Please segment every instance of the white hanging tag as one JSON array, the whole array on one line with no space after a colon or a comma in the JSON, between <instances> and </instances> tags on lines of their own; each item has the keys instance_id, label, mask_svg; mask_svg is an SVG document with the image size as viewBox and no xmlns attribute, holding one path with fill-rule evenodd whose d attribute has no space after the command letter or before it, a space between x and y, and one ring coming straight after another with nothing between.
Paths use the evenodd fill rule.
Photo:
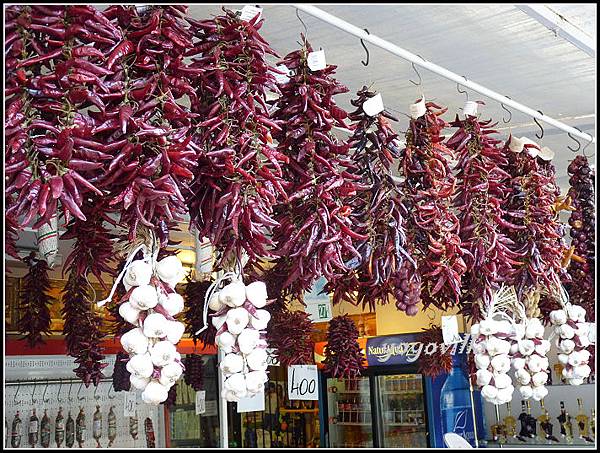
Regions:
<instances>
[{"instance_id":1,"label":"white hanging tag","mask_svg":"<svg viewBox=\"0 0 600 453\"><path fill-rule=\"evenodd\" d=\"M318 373L316 365L292 365L288 367L288 400L318 400Z\"/></svg>"},{"instance_id":2,"label":"white hanging tag","mask_svg":"<svg viewBox=\"0 0 600 453\"><path fill-rule=\"evenodd\" d=\"M374 116L382 112L385 108L383 103L381 94L379 93L371 98L370 98L363 103L362 108L365 113L370 116Z\"/></svg>"},{"instance_id":3,"label":"white hanging tag","mask_svg":"<svg viewBox=\"0 0 600 453\"><path fill-rule=\"evenodd\" d=\"M326 68L326 64L325 53L323 49L318 51L314 51L309 53L307 58L307 62L308 66L311 71L317 71L322 70Z\"/></svg>"},{"instance_id":4,"label":"white hanging tag","mask_svg":"<svg viewBox=\"0 0 600 453\"><path fill-rule=\"evenodd\" d=\"M134 391L128 391L124 393L125 400L124 403L124 416L128 417L131 416L135 416L136 410L136 403L137 393Z\"/></svg>"},{"instance_id":5,"label":"white hanging tag","mask_svg":"<svg viewBox=\"0 0 600 453\"><path fill-rule=\"evenodd\" d=\"M241 12L241 20L245 21L249 21L253 19L258 13L259 15L258 21L261 18L263 9L259 7L250 5L246 5L240 10Z\"/></svg>"},{"instance_id":6,"label":"white hanging tag","mask_svg":"<svg viewBox=\"0 0 600 453\"><path fill-rule=\"evenodd\" d=\"M284 72L284 74L274 73L273 73L277 83L281 85L281 84L285 84L289 82L290 78L291 72L287 67L286 65L282 64L276 67L277 70Z\"/></svg>"},{"instance_id":7,"label":"white hanging tag","mask_svg":"<svg viewBox=\"0 0 600 453\"><path fill-rule=\"evenodd\" d=\"M544 160L545 161L550 161L554 158L555 154L551 149L545 146L544 146L538 154L540 158Z\"/></svg>"},{"instance_id":8,"label":"white hanging tag","mask_svg":"<svg viewBox=\"0 0 600 453\"><path fill-rule=\"evenodd\" d=\"M209 278L213 270L214 258L214 248L208 238L200 238L198 232L194 230L196 258L195 263L195 274L196 280L203 280Z\"/></svg>"},{"instance_id":9,"label":"white hanging tag","mask_svg":"<svg viewBox=\"0 0 600 453\"><path fill-rule=\"evenodd\" d=\"M522 140L514 136L511 136L510 139L508 146L510 150L516 153L519 153L523 151L523 146L524 144Z\"/></svg>"},{"instance_id":10,"label":"white hanging tag","mask_svg":"<svg viewBox=\"0 0 600 453\"><path fill-rule=\"evenodd\" d=\"M442 323L441 324L443 338L444 344L448 345L451 344L460 343L462 340L458 332L458 326L457 317L454 315L450 316L442 316L441 319Z\"/></svg>"},{"instance_id":11,"label":"white hanging tag","mask_svg":"<svg viewBox=\"0 0 600 453\"><path fill-rule=\"evenodd\" d=\"M265 399L264 390L262 390L255 395L248 397L241 398L237 403L237 413L264 411L265 409Z\"/></svg>"},{"instance_id":12,"label":"white hanging tag","mask_svg":"<svg viewBox=\"0 0 600 453\"><path fill-rule=\"evenodd\" d=\"M409 110L411 118L416 119L422 116L426 113L426 108L424 96L421 100L416 103L409 106Z\"/></svg>"},{"instance_id":13,"label":"white hanging tag","mask_svg":"<svg viewBox=\"0 0 600 453\"><path fill-rule=\"evenodd\" d=\"M205 402L206 391L202 390L203 391L196 391L195 400L195 414L197 415L204 414L206 411L206 400Z\"/></svg>"},{"instance_id":14,"label":"white hanging tag","mask_svg":"<svg viewBox=\"0 0 600 453\"><path fill-rule=\"evenodd\" d=\"M42 256L47 263L49 268L53 269L58 251L58 229L57 216L56 214L49 220L51 221L41 226L36 233L37 244L40 255Z\"/></svg>"},{"instance_id":15,"label":"white hanging tag","mask_svg":"<svg viewBox=\"0 0 600 453\"><path fill-rule=\"evenodd\" d=\"M463 113L467 116L476 116L477 114L478 103L475 101L466 101L463 108Z\"/></svg>"}]
</instances>

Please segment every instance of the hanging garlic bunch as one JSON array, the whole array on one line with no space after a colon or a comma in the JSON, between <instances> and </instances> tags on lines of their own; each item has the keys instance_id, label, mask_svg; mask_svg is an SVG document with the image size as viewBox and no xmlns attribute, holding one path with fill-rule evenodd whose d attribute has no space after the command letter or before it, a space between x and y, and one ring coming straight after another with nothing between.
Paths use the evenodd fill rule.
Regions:
<instances>
[{"instance_id":1,"label":"hanging garlic bunch","mask_svg":"<svg viewBox=\"0 0 600 453\"><path fill-rule=\"evenodd\" d=\"M237 401L241 398L255 395L261 391L267 379L267 343L265 330L270 319L270 313L262 308L268 304L266 286L263 282L256 281L246 286L240 280L236 280L208 296L208 307L216 312L213 317L212 322L217 331L215 339L216 343L226 354L219 365L226 379L224 385L221 396L228 401Z\"/></svg>"},{"instance_id":2,"label":"hanging garlic bunch","mask_svg":"<svg viewBox=\"0 0 600 453\"><path fill-rule=\"evenodd\" d=\"M511 366L511 351L514 351L514 347L525 335L525 330L522 325L516 323L509 307L513 306L517 298L513 287L508 288L503 287L495 293L482 321L471 326L471 335L475 339L473 349L476 368L477 385L481 388L481 394L488 401L496 405L500 405L511 401L514 390L511 377L507 374Z\"/></svg>"},{"instance_id":3,"label":"hanging garlic bunch","mask_svg":"<svg viewBox=\"0 0 600 453\"><path fill-rule=\"evenodd\" d=\"M142 400L149 404L157 405L167 399L169 390L183 373L182 359L175 346L180 341L185 329L184 324L173 318L184 309L184 302L182 296L175 292L175 286L184 277L185 272L179 259L175 256L169 256L159 261L156 260L157 254L151 255L146 253L146 248L140 247L144 252L144 259L132 261L124 270L123 283L127 292L120 302L119 313L126 321L136 326L121 336L121 345L130 356L126 366L130 374L130 382L133 387L142 391ZM135 256L135 251L129 256Z\"/></svg>"},{"instance_id":4,"label":"hanging garlic bunch","mask_svg":"<svg viewBox=\"0 0 600 453\"><path fill-rule=\"evenodd\" d=\"M558 359L560 363L564 365L562 373L570 385L580 385L591 373L591 369L588 363L590 359L590 353L586 348L591 344L595 344L595 323L589 323L585 322L586 311L583 307L566 302L561 309L550 312L550 320L554 327L554 334L558 337L555 343L558 349Z\"/></svg>"},{"instance_id":5,"label":"hanging garlic bunch","mask_svg":"<svg viewBox=\"0 0 600 453\"><path fill-rule=\"evenodd\" d=\"M549 393L545 385L548 379L548 366L549 362L546 356L550 348L550 342L544 339L544 327L539 318L525 318L523 325L525 328L525 337L519 340L513 347L512 351L513 353L512 364L515 371L515 377L519 385L519 390L523 399L528 399L532 398L537 401L541 400Z\"/></svg>"}]
</instances>

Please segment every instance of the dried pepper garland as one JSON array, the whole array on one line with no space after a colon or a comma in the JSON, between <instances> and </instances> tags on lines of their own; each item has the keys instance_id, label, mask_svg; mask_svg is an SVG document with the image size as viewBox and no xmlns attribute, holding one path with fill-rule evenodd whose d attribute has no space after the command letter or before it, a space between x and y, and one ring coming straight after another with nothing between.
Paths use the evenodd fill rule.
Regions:
<instances>
[{"instance_id":1,"label":"dried pepper garland","mask_svg":"<svg viewBox=\"0 0 600 453\"><path fill-rule=\"evenodd\" d=\"M9 122L17 122L7 132L7 162L11 163L7 171L11 173L8 191L20 193L6 215L20 219L20 225L28 225L39 215L39 220L33 225L34 229L49 221L61 205L66 224L72 216L85 220L81 207L84 193L92 191L101 196L101 191L90 182L99 171L107 155L100 152L87 140L94 125L87 113L81 113L98 106L97 96L90 86L100 83L99 77L107 71L96 64L117 41L116 32L101 13L89 6L46 7L34 6L12 7L10 26L15 28L14 33L18 36L11 45L11 49L21 48L10 61L7 68L8 89L5 95L11 95Z\"/></svg>"},{"instance_id":2,"label":"dried pepper garland","mask_svg":"<svg viewBox=\"0 0 600 453\"><path fill-rule=\"evenodd\" d=\"M420 355L419 362L419 373L429 377L434 378L442 374L452 372L453 360L452 354L449 349L443 353L439 345L444 343L441 327L432 325L428 328L423 328L424 332L419 340L425 347L425 351ZM429 353L427 347L432 344L436 345L434 352Z\"/></svg>"},{"instance_id":3,"label":"dried pepper garland","mask_svg":"<svg viewBox=\"0 0 600 453\"><path fill-rule=\"evenodd\" d=\"M205 295L211 285L211 281L193 281L189 275L186 281L184 294L186 310L184 316L186 327L186 331L192 338L195 345L198 340L202 341L205 345L210 344L214 344L214 338L216 334L216 329L212 323L209 323L208 328L199 334L195 334L204 327L203 315ZM209 309L208 316L214 312Z\"/></svg>"},{"instance_id":4,"label":"dried pepper garland","mask_svg":"<svg viewBox=\"0 0 600 453\"><path fill-rule=\"evenodd\" d=\"M116 354L114 367L112 377L113 387L115 392L124 391L129 391L131 386L130 379L131 373L126 369L126 364L129 359L128 354L122 351L120 351Z\"/></svg>"},{"instance_id":5,"label":"dried pepper garland","mask_svg":"<svg viewBox=\"0 0 600 453\"><path fill-rule=\"evenodd\" d=\"M355 185L358 193L347 201L352 208L352 213L348 216L354 225L361 225L355 231L365 235L366 239L355 240L354 247L359 254L348 253L344 258L351 271L339 279L329 280L326 289L333 294L333 303L337 304L344 300L370 307L373 311L377 302L386 304L391 296L396 298L398 307L412 312L413 298L409 298L404 302L402 286L410 285L409 277L403 270L404 262L414 262L406 250L406 239L404 228L406 211L401 201L401 195L398 184L393 180L391 167L394 157L398 158L398 149L394 143L398 136L392 129L387 119L398 121L386 111L372 117L363 111L363 104L377 94L365 87L357 93L358 98L350 101L357 109L347 116L353 121L354 131L350 141L353 151L351 158L357 165Z\"/></svg>"},{"instance_id":6,"label":"dried pepper garland","mask_svg":"<svg viewBox=\"0 0 600 453\"><path fill-rule=\"evenodd\" d=\"M560 232L561 228L554 208L557 200L555 179L540 163L538 158L530 156L527 151L516 153L508 150L512 177L510 184L512 191L507 201L506 213L512 224L502 230L514 243L513 249L520 255L521 264L515 267L514 286L521 301L527 293L542 292L558 295L562 265L563 245Z\"/></svg>"},{"instance_id":7,"label":"dried pepper garland","mask_svg":"<svg viewBox=\"0 0 600 453\"><path fill-rule=\"evenodd\" d=\"M103 370L108 364L101 361L105 358L99 345L103 335L100 329L103 320L97 314L93 312L91 298L88 288L89 284L85 277L79 275L75 272L71 272L63 292L63 308L62 313L65 321L63 331L67 347L68 355L75 357L75 361L78 365L74 372L88 387L92 382L96 387L104 377Z\"/></svg>"},{"instance_id":8,"label":"dried pepper garland","mask_svg":"<svg viewBox=\"0 0 600 453\"><path fill-rule=\"evenodd\" d=\"M21 304L19 309L21 316L18 321L18 330L31 348L44 343L42 336L50 333L51 318L49 308L55 300L49 296L50 284L48 273L49 268L45 260L35 259L35 254L33 251L28 257L23 260L27 265L29 270L23 279L23 288L20 295Z\"/></svg>"},{"instance_id":9,"label":"dried pepper garland","mask_svg":"<svg viewBox=\"0 0 600 453\"><path fill-rule=\"evenodd\" d=\"M275 217L279 225L273 228L273 237L277 245L276 254L278 258L272 272L288 276L282 286L294 296L301 297L303 292L311 287L317 277L325 276L329 281L340 277L348 270L343 260L348 251L360 256L351 243L353 239L364 239L368 237L353 231L350 216L352 208L344 203L346 198L355 194L356 190L347 170L352 167L348 156L349 144L338 140L332 132L333 125L347 127L344 121L348 114L334 103L333 95L348 92L347 88L333 78L336 66L328 65L322 70L310 71L306 58L313 49L303 36L303 48L288 54L282 62L292 73L288 82L280 86L282 94L277 103L278 108L273 117L284 126L273 135L278 143L278 150L289 158L289 164L282 169L289 198L276 207Z\"/></svg>"},{"instance_id":10,"label":"dried pepper garland","mask_svg":"<svg viewBox=\"0 0 600 453\"><path fill-rule=\"evenodd\" d=\"M325 372L331 375L331 377L338 377L351 378L359 375L363 369L363 362L364 358L357 340L359 336L358 330L354 322L347 315L334 317L330 322L327 337L327 345L324 352L325 358L323 362L325 366Z\"/></svg>"},{"instance_id":11,"label":"dried pepper garland","mask_svg":"<svg viewBox=\"0 0 600 453\"><path fill-rule=\"evenodd\" d=\"M266 59L266 54L277 55L258 33L263 22L258 15L249 21L242 20L232 11L224 9L225 14L209 20L190 22L201 43L192 50L202 52L202 58L193 58L192 68L198 73L197 86L197 101L192 100L192 109L200 118L193 144L198 151L198 163L188 202L192 225L199 231L200 236L209 238L219 254L220 265L230 265L232 258L238 259L244 250L252 260L269 255L273 244L268 232L278 223L272 218L272 207L279 199L288 197L282 186L282 166L288 159L272 147L272 132L281 128L270 118L267 97L267 91L278 92L271 66Z\"/></svg>"},{"instance_id":12,"label":"dried pepper garland","mask_svg":"<svg viewBox=\"0 0 600 453\"><path fill-rule=\"evenodd\" d=\"M578 259L572 259L568 271L572 281L568 291L571 303L583 307L586 312L586 320L594 321L595 312L594 281L595 271L595 223L594 172L590 167L586 157L579 155L570 164L568 168L570 187L568 194L572 201L574 209L569 219L571 242L574 254Z\"/></svg>"},{"instance_id":13,"label":"dried pepper garland","mask_svg":"<svg viewBox=\"0 0 600 453\"><path fill-rule=\"evenodd\" d=\"M310 364L314 363L314 342L311 337L314 327L307 313L303 311L290 311L285 309L273 312L267 334L267 340L270 348L276 351L277 358L281 366L286 367L292 365Z\"/></svg>"},{"instance_id":14,"label":"dried pepper garland","mask_svg":"<svg viewBox=\"0 0 600 453\"><path fill-rule=\"evenodd\" d=\"M417 274L421 281L421 298L424 308L432 305L444 311L459 304L462 278L467 269L463 256L465 252L461 246L461 239L458 234L459 222L452 208L456 182L449 163L454 157L453 151L443 143L444 138L441 134L448 124L440 117L448 110L428 101L425 105L425 113L420 117L411 119L406 135L406 146L401 155L400 172L404 180L402 187L404 195L403 201L409 214L406 221L407 239L411 254L417 262Z\"/></svg>"},{"instance_id":15,"label":"dried pepper garland","mask_svg":"<svg viewBox=\"0 0 600 453\"><path fill-rule=\"evenodd\" d=\"M505 220L505 213L502 204L506 197L510 175L501 168L507 164L503 149L497 146L500 141L490 136L496 132L492 129L491 120L482 122L473 116L468 116L463 120L457 119L449 125L459 128L445 144L456 152L458 157L457 190L455 204L458 210L461 243L465 253L463 257L468 270L463 277L463 294L461 300L461 312L475 321L481 320L481 303L485 308L490 304L493 294L503 282L510 282L514 275L514 268L520 264L518 255L511 249L515 244L504 234L505 228L523 228Z\"/></svg>"},{"instance_id":16,"label":"dried pepper garland","mask_svg":"<svg viewBox=\"0 0 600 453\"><path fill-rule=\"evenodd\" d=\"M204 363L201 355L195 354L187 354L183 361L185 368L183 375L185 383L190 386L196 391L202 390L204 383Z\"/></svg>"}]
</instances>

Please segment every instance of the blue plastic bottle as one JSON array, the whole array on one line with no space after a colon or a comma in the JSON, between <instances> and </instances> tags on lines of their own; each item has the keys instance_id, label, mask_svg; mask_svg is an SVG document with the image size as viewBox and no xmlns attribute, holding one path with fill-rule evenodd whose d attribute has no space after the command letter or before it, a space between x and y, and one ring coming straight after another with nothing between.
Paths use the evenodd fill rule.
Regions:
<instances>
[{"instance_id":1,"label":"blue plastic bottle","mask_svg":"<svg viewBox=\"0 0 600 453\"><path fill-rule=\"evenodd\" d=\"M451 372L447 377L440 394L440 411L442 419L442 434L453 432L461 436L474 446L475 444L475 437L468 378L461 367L457 354L453 358L453 367Z\"/></svg>"}]
</instances>

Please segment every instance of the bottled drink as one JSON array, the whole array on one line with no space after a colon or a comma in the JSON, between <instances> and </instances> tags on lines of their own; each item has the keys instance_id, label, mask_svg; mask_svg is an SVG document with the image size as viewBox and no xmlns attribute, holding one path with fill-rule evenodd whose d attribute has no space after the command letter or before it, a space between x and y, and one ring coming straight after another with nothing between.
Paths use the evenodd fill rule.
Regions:
<instances>
[{"instance_id":1,"label":"bottled drink","mask_svg":"<svg viewBox=\"0 0 600 453\"><path fill-rule=\"evenodd\" d=\"M440 401L440 409L443 434L452 432L458 434L473 445L475 437L471 404L469 383L456 357L454 357L453 366L452 370L448 376L441 390Z\"/></svg>"}]
</instances>

